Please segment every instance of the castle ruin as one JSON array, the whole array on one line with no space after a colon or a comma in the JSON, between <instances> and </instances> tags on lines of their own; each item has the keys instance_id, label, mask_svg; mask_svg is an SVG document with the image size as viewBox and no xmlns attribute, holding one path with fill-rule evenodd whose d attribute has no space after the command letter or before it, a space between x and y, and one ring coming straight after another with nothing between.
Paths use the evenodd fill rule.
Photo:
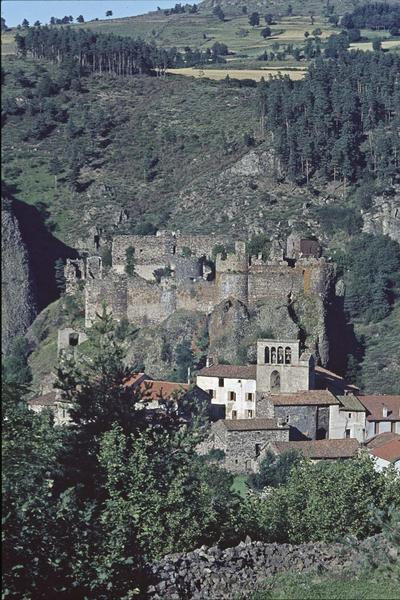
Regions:
<instances>
[{"instance_id":1,"label":"castle ruin","mask_svg":"<svg viewBox=\"0 0 400 600\"><path fill-rule=\"evenodd\" d=\"M194 236L160 231L156 236L116 235L112 242L112 265L107 273L103 273L100 257L84 257L67 263L65 270L67 285L67 293L73 293L81 280L85 285L85 326L90 327L105 305L117 321L126 320L134 325L156 324L161 322L177 310L181 309L210 314L217 305L228 298L235 298L250 308L273 301L288 305L296 294L300 293L314 298L323 303L333 271L333 265L320 256L321 252L319 244L313 240L304 240L293 235L288 240L288 251L275 243L267 260L260 256L249 256L245 241L236 241L232 252L232 239L228 236Z\"/></svg>"}]
</instances>

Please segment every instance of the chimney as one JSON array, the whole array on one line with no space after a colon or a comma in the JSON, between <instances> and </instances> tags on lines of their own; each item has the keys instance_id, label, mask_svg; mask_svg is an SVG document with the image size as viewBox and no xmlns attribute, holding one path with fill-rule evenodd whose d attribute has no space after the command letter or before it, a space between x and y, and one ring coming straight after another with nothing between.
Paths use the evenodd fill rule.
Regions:
<instances>
[{"instance_id":1,"label":"chimney","mask_svg":"<svg viewBox=\"0 0 400 600\"><path fill-rule=\"evenodd\" d=\"M383 417L385 417L385 418L389 416L391 412L387 407L383 405Z\"/></svg>"},{"instance_id":2,"label":"chimney","mask_svg":"<svg viewBox=\"0 0 400 600\"><path fill-rule=\"evenodd\" d=\"M206 367L208 368L212 366L213 366L214 362L214 360L212 356L207 356L206 361Z\"/></svg>"}]
</instances>

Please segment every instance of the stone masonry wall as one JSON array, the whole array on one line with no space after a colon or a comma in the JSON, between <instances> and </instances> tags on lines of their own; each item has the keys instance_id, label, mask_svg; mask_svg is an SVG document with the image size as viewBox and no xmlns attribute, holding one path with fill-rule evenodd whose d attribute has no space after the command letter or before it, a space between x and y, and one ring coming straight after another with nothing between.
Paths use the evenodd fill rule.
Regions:
<instances>
[{"instance_id":1,"label":"stone masonry wall","mask_svg":"<svg viewBox=\"0 0 400 600\"><path fill-rule=\"evenodd\" d=\"M292 440L304 439L303 435L310 439L316 439L317 419L317 406L310 405L312 406L275 406L275 417L285 419L290 413L290 418L289 422L290 428L290 435Z\"/></svg>"},{"instance_id":2,"label":"stone masonry wall","mask_svg":"<svg viewBox=\"0 0 400 600\"><path fill-rule=\"evenodd\" d=\"M251 472L255 469L257 461L256 444L259 448L259 453L263 449L268 442L277 441L289 441L289 428L282 428L278 429L261 430L247 431L227 431L226 438L226 455L222 466L233 473L238 473Z\"/></svg>"},{"instance_id":3,"label":"stone masonry wall","mask_svg":"<svg viewBox=\"0 0 400 600\"><path fill-rule=\"evenodd\" d=\"M182 253L183 248L189 248L194 256L200 257L205 256L211 258L213 248L217 245L222 245L227 249L232 242L231 236L217 235L190 235L178 234L176 237L176 253L179 257Z\"/></svg>"},{"instance_id":4,"label":"stone masonry wall","mask_svg":"<svg viewBox=\"0 0 400 600\"><path fill-rule=\"evenodd\" d=\"M233 600L247 600L256 590L261 588L265 579L278 573L287 572L325 571L339 573L346 569L355 573L359 572L362 555L367 551L377 550L388 555L392 550L380 536L361 541L355 548L344 544L309 543L300 545L269 543L247 539L236 547L225 549L204 546L191 552L167 555L163 559L148 566L150 583L145 596L152 600Z\"/></svg>"}]
</instances>

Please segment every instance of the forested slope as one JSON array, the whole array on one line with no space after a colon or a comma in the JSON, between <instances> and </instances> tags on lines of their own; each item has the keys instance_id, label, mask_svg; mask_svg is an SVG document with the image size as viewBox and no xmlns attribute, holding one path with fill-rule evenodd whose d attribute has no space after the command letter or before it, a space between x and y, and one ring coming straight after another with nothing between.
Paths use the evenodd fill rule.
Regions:
<instances>
[{"instance_id":1,"label":"forested slope","mask_svg":"<svg viewBox=\"0 0 400 600\"><path fill-rule=\"evenodd\" d=\"M194 80L162 75L164 54L148 44L125 43L115 37L97 35L95 45L89 47L89 36L43 30L19 42L21 58L11 57L4 61L3 145L5 179L17 199L35 205L51 233L75 248L92 248L94 239L101 240L100 250L107 259L109 237L115 232L153 233L157 228L170 228L197 233L212 232L229 233L238 238L250 238L259 231L283 239L294 225L301 233L316 234L324 243L326 256L347 256L350 250L362 259L363 249L349 247L363 227L362 212L371 208L377 195L397 203L399 91L396 77L400 59L384 53L340 53L335 59L318 59L303 82L294 82L281 77L256 86L254 82ZM367 317L358 309L346 311L352 323L382 322L390 316L391 307L397 302L398 283L392 261L390 271L375 281L374 301L386 308ZM350 365L366 390L373 385L359 369L364 353L368 362L368 334L347 351ZM350 289L357 267L344 261L346 286ZM385 255L391 261L398 260L394 241ZM132 51L138 73L132 76L128 67Z\"/></svg>"}]
</instances>

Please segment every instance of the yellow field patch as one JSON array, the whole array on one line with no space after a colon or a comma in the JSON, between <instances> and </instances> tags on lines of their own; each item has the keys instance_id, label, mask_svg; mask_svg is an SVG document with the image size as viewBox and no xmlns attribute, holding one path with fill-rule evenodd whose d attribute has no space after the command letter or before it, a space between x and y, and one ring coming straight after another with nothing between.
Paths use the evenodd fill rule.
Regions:
<instances>
[{"instance_id":1,"label":"yellow field patch","mask_svg":"<svg viewBox=\"0 0 400 600\"><path fill-rule=\"evenodd\" d=\"M260 81L262 77L266 78L270 75L274 76L279 74L283 75L287 75L293 80L300 80L305 76L306 70L296 70L296 71L281 69L272 69L268 68L260 69L206 69L201 70L191 67L187 68L167 69L167 73L182 75L187 76L192 76L198 78L206 78L214 80L219 80L224 79L228 74L230 78L241 79L252 79L258 81Z\"/></svg>"},{"instance_id":2,"label":"yellow field patch","mask_svg":"<svg viewBox=\"0 0 400 600\"><path fill-rule=\"evenodd\" d=\"M372 42L356 42L358 43L354 43L350 44L350 49L366 51L374 49L372 47ZM397 47L400 48L400 40L383 40L382 43L382 48L387 49L393 49Z\"/></svg>"}]
</instances>

